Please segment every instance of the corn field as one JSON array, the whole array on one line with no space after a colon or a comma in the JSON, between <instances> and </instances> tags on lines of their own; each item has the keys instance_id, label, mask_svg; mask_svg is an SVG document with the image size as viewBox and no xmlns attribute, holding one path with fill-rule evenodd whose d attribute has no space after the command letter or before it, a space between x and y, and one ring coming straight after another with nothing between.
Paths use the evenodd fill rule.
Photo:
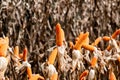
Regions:
<instances>
[{"instance_id":1,"label":"corn field","mask_svg":"<svg viewBox=\"0 0 120 80\"><path fill-rule=\"evenodd\" d=\"M0 0L0 52L0 61L0 65L4 65L3 64L1 58L10 59L6 63L7 68L4 71L1 67L5 66L0 66L0 74L3 74L4 76L0 75L0 80L120 80L120 36L119 38L120 30L120 0ZM8 45L4 51L3 48L4 41L8 43L4 45ZM31 69L31 75L29 75L29 70L27 69ZM4 53L8 55L3 56ZM19 55L17 58L15 54ZM38 77L34 77L32 76L40 76ZM52 76L55 72L56 74ZM54 55L51 54L54 53Z\"/></svg>"}]
</instances>

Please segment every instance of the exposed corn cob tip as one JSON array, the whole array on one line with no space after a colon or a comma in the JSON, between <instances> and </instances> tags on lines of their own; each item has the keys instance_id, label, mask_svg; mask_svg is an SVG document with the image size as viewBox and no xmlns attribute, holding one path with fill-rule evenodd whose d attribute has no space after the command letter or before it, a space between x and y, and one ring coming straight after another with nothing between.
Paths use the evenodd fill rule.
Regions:
<instances>
[{"instance_id":1,"label":"exposed corn cob tip","mask_svg":"<svg viewBox=\"0 0 120 80\"><path fill-rule=\"evenodd\" d=\"M111 37L105 36L103 38L104 41L110 41L111 39L115 39L117 36L118 35L120 34L120 29L117 30L113 33ZM109 44L106 49L109 51L110 49L111 51L111 46Z\"/></svg>"},{"instance_id":2,"label":"exposed corn cob tip","mask_svg":"<svg viewBox=\"0 0 120 80\"><path fill-rule=\"evenodd\" d=\"M43 76L41 76L38 74L33 74L31 78L28 80L45 80Z\"/></svg>"},{"instance_id":3,"label":"exposed corn cob tip","mask_svg":"<svg viewBox=\"0 0 120 80\"><path fill-rule=\"evenodd\" d=\"M117 30L113 33L111 37L115 39L117 36L118 35L120 34L120 29Z\"/></svg>"},{"instance_id":4,"label":"exposed corn cob tip","mask_svg":"<svg viewBox=\"0 0 120 80\"><path fill-rule=\"evenodd\" d=\"M28 53L27 48L24 48L23 53L23 61L27 61L27 55Z\"/></svg>"},{"instance_id":5,"label":"exposed corn cob tip","mask_svg":"<svg viewBox=\"0 0 120 80\"><path fill-rule=\"evenodd\" d=\"M109 75L109 80L117 80L115 75L112 70L111 72L110 70Z\"/></svg>"},{"instance_id":6,"label":"exposed corn cob tip","mask_svg":"<svg viewBox=\"0 0 120 80\"><path fill-rule=\"evenodd\" d=\"M94 56L91 60L90 64L93 69L97 64L98 57L96 56Z\"/></svg>"},{"instance_id":7,"label":"exposed corn cob tip","mask_svg":"<svg viewBox=\"0 0 120 80\"><path fill-rule=\"evenodd\" d=\"M60 24L58 23L56 26L56 42L57 46L59 46L63 45L63 41L65 40L64 33L63 29L62 29Z\"/></svg>"},{"instance_id":8,"label":"exposed corn cob tip","mask_svg":"<svg viewBox=\"0 0 120 80\"><path fill-rule=\"evenodd\" d=\"M0 38L0 56L4 56L5 57L7 53L7 50L9 46L9 41L8 37L4 37L6 38Z\"/></svg>"},{"instance_id":9,"label":"exposed corn cob tip","mask_svg":"<svg viewBox=\"0 0 120 80\"><path fill-rule=\"evenodd\" d=\"M48 63L50 64L54 64L57 54L58 50L57 52L57 48L55 48L51 53L48 59Z\"/></svg>"},{"instance_id":10,"label":"exposed corn cob tip","mask_svg":"<svg viewBox=\"0 0 120 80\"><path fill-rule=\"evenodd\" d=\"M79 36L79 41L76 41L78 42L74 45L74 49L79 50L80 50L83 44L83 43L87 43L88 39L87 41L89 34L87 31L86 33Z\"/></svg>"},{"instance_id":11,"label":"exposed corn cob tip","mask_svg":"<svg viewBox=\"0 0 120 80\"><path fill-rule=\"evenodd\" d=\"M85 80L83 78L87 77L89 73L89 70L86 70L80 74L79 80Z\"/></svg>"},{"instance_id":12,"label":"exposed corn cob tip","mask_svg":"<svg viewBox=\"0 0 120 80\"><path fill-rule=\"evenodd\" d=\"M27 74L30 80L32 77L32 72L31 67L27 67Z\"/></svg>"},{"instance_id":13,"label":"exposed corn cob tip","mask_svg":"<svg viewBox=\"0 0 120 80\"><path fill-rule=\"evenodd\" d=\"M84 34L88 37L84 40L83 44L89 44L89 32L87 32Z\"/></svg>"},{"instance_id":14,"label":"exposed corn cob tip","mask_svg":"<svg viewBox=\"0 0 120 80\"><path fill-rule=\"evenodd\" d=\"M17 46L15 46L14 51L14 55L17 57L19 57L19 47Z\"/></svg>"},{"instance_id":15,"label":"exposed corn cob tip","mask_svg":"<svg viewBox=\"0 0 120 80\"><path fill-rule=\"evenodd\" d=\"M27 53L27 48L24 48L23 53L23 59L24 63L23 61L23 66L26 66L27 68L27 74L30 80L32 77L32 71L31 66L27 61L27 55L28 51ZM30 66L28 66L28 65L29 65Z\"/></svg>"},{"instance_id":16,"label":"exposed corn cob tip","mask_svg":"<svg viewBox=\"0 0 120 80\"><path fill-rule=\"evenodd\" d=\"M28 54L27 48L24 48L21 59L23 59L22 65L18 60L18 65L16 65L16 72L19 73L19 69L20 70L25 67L27 67L27 71L28 75L29 75L29 71L32 71L30 70L31 66L28 62L27 59L27 52ZM19 58L19 53L18 56ZM18 59L18 58L17 57L17 59ZM29 76L29 77L30 77L31 76Z\"/></svg>"},{"instance_id":17,"label":"exposed corn cob tip","mask_svg":"<svg viewBox=\"0 0 120 80\"><path fill-rule=\"evenodd\" d=\"M90 51L94 51L95 49L95 47L91 45L83 44L82 47Z\"/></svg>"},{"instance_id":18,"label":"exposed corn cob tip","mask_svg":"<svg viewBox=\"0 0 120 80\"><path fill-rule=\"evenodd\" d=\"M113 33L111 37L105 36L103 38L104 41L110 41L111 39L115 39L117 36L118 35L120 34L120 29L117 30ZM105 49L110 50L110 48L111 50L110 45Z\"/></svg>"},{"instance_id":19,"label":"exposed corn cob tip","mask_svg":"<svg viewBox=\"0 0 120 80\"><path fill-rule=\"evenodd\" d=\"M105 41L109 41L111 38L107 36L103 36L102 40L103 39Z\"/></svg>"}]
</instances>

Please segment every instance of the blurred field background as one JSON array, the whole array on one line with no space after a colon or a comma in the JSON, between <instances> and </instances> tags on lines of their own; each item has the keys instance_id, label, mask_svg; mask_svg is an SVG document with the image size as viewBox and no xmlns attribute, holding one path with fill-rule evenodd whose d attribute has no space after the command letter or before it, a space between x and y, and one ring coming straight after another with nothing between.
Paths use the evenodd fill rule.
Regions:
<instances>
[{"instance_id":1,"label":"blurred field background","mask_svg":"<svg viewBox=\"0 0 120 80\"><path fill-rule=\"evenodd\" d=\"M111 36L111 35L115 30L120 28L120 0L0 0L0 36L4 35L9 37L10 41L10 47L14 48L16 45L20 46L20 50L22 53L22 51L25 46L28 48L29 54L28 60L32 66L33 73L38 73L41 75L43 75L40 67L41 63L45 62L50 52L46 50L54 46L55 46L55 25L59 22L64 30L65 32L65 36L67 43L68 41L72 41L74 40L76 36L78 36L80 32L84 32L88 31L90 33L89 37L90 39L90 43L94 41L97 37L106 35ZM10 79L11 80L23 80L23 77L26 76L25 73L18 74L21 76L17 76L12 65L13 63L11 62L7 71L6 70L6 74ZM103 48L104 44L100 43L101 48Z\"/></svg>"}]
</instances>

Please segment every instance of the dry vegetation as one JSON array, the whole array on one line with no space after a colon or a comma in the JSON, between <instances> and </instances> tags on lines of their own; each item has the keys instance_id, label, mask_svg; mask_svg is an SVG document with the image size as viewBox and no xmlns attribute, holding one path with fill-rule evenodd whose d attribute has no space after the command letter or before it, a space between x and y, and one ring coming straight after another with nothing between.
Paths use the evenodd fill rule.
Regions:
<instances>
[{"instance_id":1,"label":"dry vegetation","mask_svg":"<svg viewBox=\"0 0 120 80\"><path fill-rule=\"evenodd\" d=\"M61 26L65 33L65 39L67 43L71 40L75 45L75 39L78 35L79 37L80 32L89 32L90 44L97 38L101 36L101 37L106 36L111 36L113 32L120 28L120 0L0 0L0 36L3 37L3 35L8 36L9 38L9 45L13 50L16 45L18 45L20 49L21 54L25 46L26 47L27 47L29 53L28 54L28 61L31 65L32 71L34 73L39 73L40 75L45 77L42 71L41 67L42 63L46 62L52 50L52 49L56 44L55 35L56 37L55 27L58 22L62 25ZM5 76L9 78L11 80L26 80L28 75L24 72L26 71L22 69L20 73L16 73L15 68L13 65L16 63L14 61L11 57L11 60L6 71ZM75 76L81 75L78 73L82 73L85 69L81 70L77 70L73 73L70 73L69 70L66 72L58 72L59 74L59 80L76 80L79 78ZM109 64L112 64L115 68L113 69L116 76L117 80L120 80L120 66L118 61L114 61ZM96 80L107 80L108 78L108 72L105 72L104 75L96 72ZM97 47L99 49L104 51L108 44L108 43L105 42L101 40ZM67 53L72 53L72 51L67 45L66 51ZM88 69L89 63L85 62L84 61L86 69ZM111 50L112 55L114 55L114 50ZM116 43L118 39L119 41L119 35L116 39ZM57 60L54 65L57 66ZM72 56L69 54L70 58ZM109 68L109 66L106 67Z\"/></svg>"}]
</instances>

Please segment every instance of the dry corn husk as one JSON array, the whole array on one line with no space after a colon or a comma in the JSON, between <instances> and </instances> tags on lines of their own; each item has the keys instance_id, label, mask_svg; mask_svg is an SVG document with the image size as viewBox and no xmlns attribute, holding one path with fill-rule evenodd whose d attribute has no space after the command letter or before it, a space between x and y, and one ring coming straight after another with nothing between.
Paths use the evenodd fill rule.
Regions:
<instances>
[{"instance_id":1,"label":"dry corn husk","mask_svg":"<svg viewBox=\"0 0 120 80\"><path fill-rule=\"evenodd\" d=\"M59 46L58 49L58 53L57 57L58 63L58 69L63 72L65 71L66 72L70 69L70 65L71 64L67 63L71 61L71 59L67 54L65 49L67 48L63 45L61 46Z\"/></svg>"},{"instance_id":2,"label":"dry corn husk","mask_svg":"<svg viewBox=\"0 0 120 80\"><path fill-rule=\"evenodd\" d=\"M84 67L82 64L83 55L81 54L79 50L73 50L72 53L72 71L75 71L76 67L77 68L79 69L77 70L82 69L82 67Z\"/></svg>"},{"instance_id":3,"label":"dry corn husk","mask_svg":"<svg viewBox=\"0 0 120 80\"><path fill-rule=\"evenodd\" d=\"M54 76L53 75L55 75L55 76L58 75L58 73L55 67L51 64L44 63L41 65L42 71L44 75L47 80L51 80L51 78L54 78ZM55 74L57 74L55 75Z\"/></svg>"},{"instance_id":4,"label":"dry corn husk","mask_svg":"<svg viewBox=\"0 0 120 80\"><path fill-rule=\"evenodd\" d=\"M9 62L7 58L3 57L0 57L0 80L4 79L4 75L7 68L8 62Z\"/></svg>"},{"instance_id":5,"label":"dry corn husk","mask_svg":"<svg viewBox=\"0 0 120 80\"><path fill-rule=\"evenodd\" d=\"M88 80L93 80L95 77L95 70L91 69L88 76Z\"/></svg>"}]
</instances>

